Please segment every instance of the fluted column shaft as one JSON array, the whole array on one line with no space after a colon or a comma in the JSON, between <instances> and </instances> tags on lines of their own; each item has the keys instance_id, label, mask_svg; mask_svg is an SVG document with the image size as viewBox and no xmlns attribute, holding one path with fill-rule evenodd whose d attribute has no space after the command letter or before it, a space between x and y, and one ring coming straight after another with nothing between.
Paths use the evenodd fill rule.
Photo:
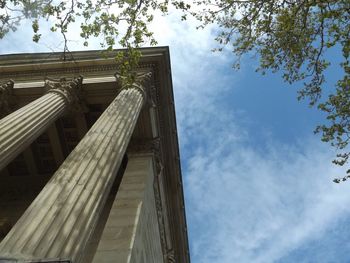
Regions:
<instances>
[{"instance_id":1,"label":"fluted column shaft","mask_svg":"<svg viewBox=\"0 0 350 263\"><path fill-rule=\"evenodd\" d=\"M142 90L137 88L123 89L67 158L38 196L5 238L0 244L0 258L11 258L31 260L36 259L51 259L55 258L68 259L72 262L78 262L82 252L97 220L116 175L130 139L145 99Z\"/></svg>"},{"instance_id":2,"label":"fluted column shaft","mask_svg":"<svg viewBox=\"0 0 350 263\"><path fill-rule=\"evenodd\" d=\"M68 109L71 104L75 103L72 93L78 84L81 84L81 79L70 83L65 81L56 83L56 87L51 87L51 89L48 93L34 101L12 113L0 120L0 170L3 168L29 145L47 128Z\"/></svg>"}]
</instances>

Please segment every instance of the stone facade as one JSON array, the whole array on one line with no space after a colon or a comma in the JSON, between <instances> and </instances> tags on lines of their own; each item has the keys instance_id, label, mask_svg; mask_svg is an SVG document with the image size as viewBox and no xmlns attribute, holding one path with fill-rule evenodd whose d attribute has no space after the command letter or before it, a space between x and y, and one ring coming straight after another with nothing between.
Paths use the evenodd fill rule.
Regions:
<instances>
[{"instance_id":1,"label":"stone facade","mask_svg":"<svg viewBox=\"0 0 350 263\"><path fill-rule=\"evenodd\" d=\"M103 58L95 51L73 53L74 61L60 61L60 54L6 55L0 57L0 110L0 230L0 262L77 262L96 263L189 262L189 256L175 117L168 48L141 49L143 55L135 83L127 88L121 86L112 54L110 58Z\"/></svg>"},{"instance_id":2,"label":"stone facade","mask_svg":"<svg viewBox=\"0 0 350 263\"><path fill-rule=\"evenodd\" d=\"M93 261L95 263L113 263L111 262L119 263L128 262L132 263L155 262L163 262L158 222L156 213L154 191L154 180L153 155L133 155L129 160L127 167L119 188L97 248Z\"/></svg>"}]
</instances>

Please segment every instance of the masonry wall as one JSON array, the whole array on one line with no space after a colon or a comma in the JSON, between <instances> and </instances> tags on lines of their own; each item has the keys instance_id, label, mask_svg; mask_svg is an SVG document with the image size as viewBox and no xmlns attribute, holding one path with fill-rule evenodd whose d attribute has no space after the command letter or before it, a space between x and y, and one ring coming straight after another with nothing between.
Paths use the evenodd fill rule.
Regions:
<instances>
[{"instance_id":1,"label":"masonry wall","mask_svg":"<svg viewBox=\"0 0 350 263\"><path fill-rule=\"evenodd\" d=\"M141 209L134 242L131 253L131 263L140 263L159 262L163 262L162 249L161 247L159 230L157 214L156 210L153 183L153 167L150 161L149 174L147 180L146 187L144 192L143 203Z\"/></svg>"},{"instance_id":2,"label":"masonry wall","mask_svg":"<svg viewBox=\"0 0 350 263\"><path fill-rule=\"evenodd\" d=\"M162 253L155 203L153 187L154 174L153 167L153 159L151 155L130 156L126 170L111 209L105 225L92 262L97 263L137 263L150 262L159 263L164 262Z\"/></svg>"}]
</instances>

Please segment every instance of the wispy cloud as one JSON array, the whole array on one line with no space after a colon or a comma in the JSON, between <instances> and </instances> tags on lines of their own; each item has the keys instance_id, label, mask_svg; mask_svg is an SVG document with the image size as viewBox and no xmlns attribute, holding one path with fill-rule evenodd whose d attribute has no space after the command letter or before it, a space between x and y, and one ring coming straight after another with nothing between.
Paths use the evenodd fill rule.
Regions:
<instances>
[{"instance_id":1,"label":"wispy cloud","mask_svg":"<svg viewBox=\"0 0 350 263\"><path fill-rule=\"evenodd\" d=\"M174 83L181 144L182 148L187 206L187 215L189 222L193 262L215 262L266 263L277 262L283 258L287 260L289 255L314 240L327 240L326 232L350 214L350 208L347 204L350 198L347 184L337 185L332 183L333 176L343 174L343 170L332 165L331 160L334 155L327 146L320 144L317 138L301 138L297 143L283 144L273 141L273 135L266 136L266 141L255 146L249 143L252 131L243 125L240 112L226 106L230 88L234 89L238 83L239 74L228 70L230 61L226 55L219 57L210 53L210 49L214 46L212 30L199 31L165 19L162 23L166 40L171 44ZM325 256L316 262L330 262ZM312 251L317 254L324 254L324 250ZM316 256L309 254L305 262Z\"/></svg>"},{"instance_id":2,"label":"wispy cloud","mask_svg":"<svg viewBox=\"0 0 350 263\"><path fill-rule=\"evenodd\" d=\"M335 168L329 165L330 158L327 150L311 140L307 142L303 141L304 147L293 147L277 145L273 145L270 150L261 155L254 150L238 143L219 141L212 138L208 148L194 154L189 161L189 169L186 174L186 183L189 205L189 217L192 224L195 237L193 241L193 257L199 262L274 262L309 240L322 237L322 233L339 219L350 212L347 203L349 199L347 185L334 185L331 181L331 175L336 174Z\"/></svg>"},{"instance_id":3,"label":"wispy cloud","mask_svg":"<svg viewBox=\"0 0 350 263\"><path fill-rule=\"evenodd\" d=\"M273 136L261 136L267 140L257 145L250 143L252 134L257 133L245 126L239 109L227 107L231 89L235 89L239 83L240 73L229 71L231 58L225 54L214 54L209 51L214 47L214 27L197 31L193 20L181 24L178 13L167 17L157 16L153 28L160 45L170 45L173 78L180 138L187 210L192 258L192 262L230 263L235 262L246 263L297 262L287 258L296 256L296 252L314 240L326 240L334 242L328 232L339 222L344 222L350 213L348 184L335 185L331 181L333 176L341 173L341 169L334 167L329 163L334 154L313 138L300 138L299 142L291 144L282 144L273 140ZM11 52L50 51L44 46L38 47L29 42L22 43L23 34L11 34L8 41L1 40L1 52ZM325 250L319 246L314 248L312 256L306 252L306 258L324 254ZM78 28L70 32L70 39L78 39ZM319 257L318 263L329 262L326 257ZM89 48L100 48L96 39ZM70 49L80 49L78 44ZM30 36L30 31L21 31Z\"/></svg>"}]
</instances>

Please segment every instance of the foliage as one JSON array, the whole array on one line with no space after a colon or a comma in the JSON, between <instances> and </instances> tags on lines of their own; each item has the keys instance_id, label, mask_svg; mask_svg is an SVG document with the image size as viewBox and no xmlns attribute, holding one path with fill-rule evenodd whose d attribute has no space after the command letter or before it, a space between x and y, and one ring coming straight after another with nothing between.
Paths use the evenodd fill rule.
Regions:
<instances>
[{"instance_id":1,"label":"foliage","mask_svg":"<svg viewBox=\"0 0 350 263\"><path fill-rule=\"evenodd\" d=\"M201 11L192 13L201 23L201 27L214 23L220 27L216 39L221 46L215 50L220 51L227 47L233 51L237 59L234 64L235 69L240 67L240 57L245 54L253 54L259 57L261 65L256 69L264 74L269 71L282 73L283 78L287 83L302 82L303 86L299 91L299 99L308 99L311 106L316 105L327 114L327 123L316 128L315 133L321 132L322 136L322 141L329 142L341 151L334 163L342 166L348 161L350 154L346 149L350 139L350 67L349 63L350 45L350 0L236 0L198 0L193 3L204 7ZM343 78L338 80L335 90L327 99L320 98L325 87L325 70L331 65L324 54L330 49L341 49L342 55L342 61L339 68L343 71ZM336 183L342 179L335 179ZM345 177L341 180L345 180L349 177Z\"/></svg>"},{"instance_id":2,"label":"foliage","mask_svg":"<svg viewBox=\"0 0 350 263\"><path fill-rule=\"evenodd\" d=\"M116 61L120 64L120 73L127 76L131 82L135 76L129 74L137 65L140 55L137 48L144 44L155 45L157 43L153 36L153 33L148 29L148 25L153 19L154 13L157 11L166 14L168 10L169 0L83 0L63 0L59 1L51 0L0 0L0 39L4 37L8 32L16 30L23 19L30 19L32 22L33 36L33 42L39 42L42 36L40 32L41 26L43 24L51 25L50 30L61 34L64 40L64 60L69 52L67 35L70 25L80 21L80 37L84 39L84 46L88 46L90 37L98 37L102 40L101 45L107 52L112 51L116 45L126 48L126 52L119 52L116 57ZM176 6L178 5L175 1L171 3Z\"/></svg>"}]
</instances>

